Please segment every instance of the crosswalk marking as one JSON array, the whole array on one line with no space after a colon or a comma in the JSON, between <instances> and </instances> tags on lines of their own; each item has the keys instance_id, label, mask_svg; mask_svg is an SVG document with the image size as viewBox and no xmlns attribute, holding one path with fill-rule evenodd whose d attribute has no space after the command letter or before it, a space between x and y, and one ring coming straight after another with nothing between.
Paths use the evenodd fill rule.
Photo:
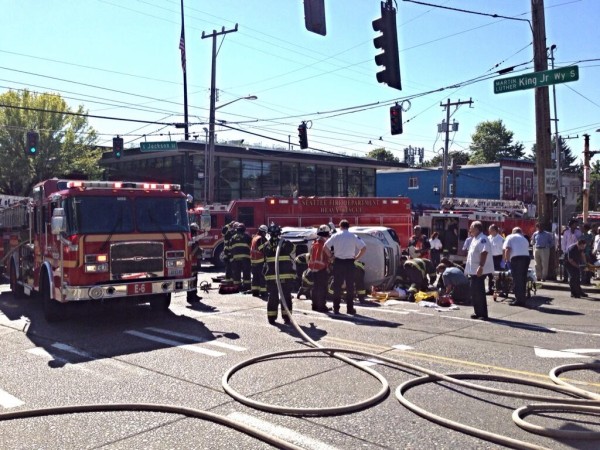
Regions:
<instances>
[{"instance_id":1,"label":"crosswalk marking","mask_svg":"<svg viewBox=\"0 0 600 450\"><path fill-rule=\"evenodd\" d=\"M114 360L110 358L104 358L100 360L97 356L85 351L63 343L57 342L52 344L52 347L61 350L65 352L72 353L90 360L93 361L99 361L103 364L106 364L118 369L133 373L137 375L142 375L147 373L147 371L143 369L118 361Z\"/></svg>"},{"instance_id":2,"label":"crosswalk marking","mask_svg":"<svg viewBox=\"0 0 600 450\"><path fill-rule=\"evenodd\" d=\"M153 327L146 327L146 329L152 331L190 340L199 343L204 343L210 345L227 349L240 352L246 351L246 348L218 341L214 339L208 340L210 339L200 338L193 335L182 333L177 332L170 330Z\"/></svg>"},{"instance_id":3,"label":"crosswalk marking","mask_svg":"<svg viewBox=\"0 0 600 450\"><path fill-rule=\"evenodd\" d=\"M246 424L279 438L295 444L305 449L324 450L335 450L336 448L316 439L304 435L288 428L274 424L256 417L240 412L233 412L227 416L238 422Z\"/></svg>"},{"instance_id":4,"label":"crosswalk marking","mask_svg":"<svg viewBox=\"0 0 600 450\"><path fill-rule=\"evenodd\" d=\"M109 380L116 380L116 378L106 375L100 373L89 369L78 364L74 364L67 359L51 353L45 349L41 347L35 347L25 351L29 353L37 356L42 357L48 360L53 360L57 362L66 366L67 364L71 368L77 370L82 371L89 374Z\"/></svg>"},{"instance_id":5,"label":"crosswalk marking","mask_svg":"<svg viewBox=\"0 0 600 450\"><path fill-rule=\"evenodd\" d=\"M226 355L223 353L212 350L199 347L193 344L185 344L182 342L164 338L141 332L134 330L129 330L124 332L124 333L136 336L145 339L167 345L183 349L210 356L218 357Z\"/></svg>"},{"instance_id":6,"label":"crosswalk marking","mask_svg":"<svg viewBox=\"0 0 600 450\"><path fill-rule=\"evenodd\" d=\"M0 390L0 406L4 407L5 408L11 408L20 406L24 404L25 403L16 397L1 389Z\"/></svg>"}]
</instances>

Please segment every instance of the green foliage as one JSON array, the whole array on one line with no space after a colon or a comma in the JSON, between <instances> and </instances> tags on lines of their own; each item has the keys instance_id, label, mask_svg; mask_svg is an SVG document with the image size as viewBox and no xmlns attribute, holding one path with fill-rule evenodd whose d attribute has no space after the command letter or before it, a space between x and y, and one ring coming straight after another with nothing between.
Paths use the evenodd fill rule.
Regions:
<instances>
[{"instance_id":1,"label":"green foliage","mask_svg":"<svg viewBox=\"0 0 600 450\"><path fill-rule=\"evenodd\" d=\"M448 157L448 166L449 168L453 157L456 165L467 165L471 155L465 151L456 151L454 152L449 152ZM438 167L442 165L443 155L440 153L424 164L424 166L431 167Z\"/></svg>"},{"instance_id":2,"label":"green foliage","mask_svg":"<svg viewBox=\"0 0 600 450\"><path fill-rule=\"evenodd\" d=\"M392 152L387 150L384 148L378 148L368 152L366 156L380 161L392 162L396 163L400 163L400 159L394 156Z\"/></svg>"},{"instance_id":3,"label":"green foliage","mask_svg":"<svg viewBox=\"0 0 600 450\"><path fill-rule=\"evenodd\" d=\"M504 158L521 159L525 156L523 144L518 142L514 144L512 143L514 133L506 129L501 120L480 122L476 127L475 133L471 137L472 141L470 148L472 153L468 164L484 164L497 162Z\"/></svg>"},{"instance_id":4,"label":"green foliage","mask_svg":"<svg viewBox=\"0 0 600 450\"><path fill-rule=\"evenodd\" d=\"M98 179L102 172L98 164L103 150L96 148L96 132L88 125L86 117L68 115L64 113L72 112L60 95L47 93L37 94L25 90L21 92L9 91L0 96L0 112L0 155L3 162L0 166L0 192L9 195L27 196L34 184L42 180L54 177L62 177L75 173ZM36 156L28 157L25 152L25 135L30 129L39 132L39 149ZM81 105L76 112L84 113Z\"/></svg>"},{"instance_id":5,"label":"green foliage","mask_svg":"<svg viewBox=\"0 0 600 450\"><path fill-rule=\"evenodd\" d=\"M583 169L581 164L576 164L576 157L572 153L571 149L563 138L559 136L559 145L561 149L561 166L562 172L573 173L582 173ZM535 142L532 147L532 155L528 158L535 162L537 153L537 147ZM551 145L554 150L555 148L555 137L553 136L551 141Z\"/></svg>"}]
</instances>

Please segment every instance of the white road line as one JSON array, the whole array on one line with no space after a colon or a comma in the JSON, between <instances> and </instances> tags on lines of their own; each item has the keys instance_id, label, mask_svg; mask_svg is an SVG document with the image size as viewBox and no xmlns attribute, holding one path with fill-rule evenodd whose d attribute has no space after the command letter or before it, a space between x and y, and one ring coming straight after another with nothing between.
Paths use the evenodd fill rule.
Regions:
<instances>
[{"instance_id":1,"label":"white road line","mask_svg":"<svg viewBox=\"0 0 600 450\"><path fill-rule=\"evenodd\" d=\"M91 361L97 361L102 364L108 365L119 370L123 370L138 375L145 375L149 372L145 369L133 366L123 362L106 357L99 358L91 353L76 348L67 344L57 342L51 345L53 347L66 352L72 353L90 360Z\"/></svg>"},{"instance_id":2,"label":"white road line","mask_svg":"<svg viewBox=\"0 0 600 450\"><path fill-rule=\"evenodd\" d=\"M402 344L396 344L398 345L393 345L392 347L398 350L405 351L409 350L413 350L414 348L414 347Z\"/></svg>"},{"instance_id":3,"label":"white road line","mask_svg":"<svg viewBox=\"0 0 600 450\"><path fill-rule=\"evenodd\" d=\"M62 364L66 367L76 370L82 371L89 374L105 380L111 380L116 381L116 378L87 368L79 364L74 364L67 359L51 353L41 347L34 347L25 351L34 355L39 356L48 360L53 360L58 362Z\"/></svg>"},{"instance_id":4,"label":"white road line","mask_svg":"<svg viewBox=\"0 0 600 450\"><path fill-rule=\"evenodd\" d=\"M186 339L191 340L198 343L203 343L227 349L234 351L242 352L247 350L246 348L230 344L225 343L212 339L201 338L197 336L188 334L181 333L170 330L160 328L152 327L146 327L145 329L177 337Z\"/></svg>"},{"instance_id":5,"label":"white road line","mask_svg":"<svg viewBox=\"0 0 600 450\"><path fill-rule=\"evenodd\" d=\"M367 367L380 364L384 363L380 360L379 360L371 358L369 359L360 361L360 362L357 363L362 366Z\"/></svg>"},{"instance_id":6,"label":"white road line","mask_svg":"<svg viewBox=\"0 0 600 450\"><path fill-rule=\"evenodd\" d=\"M336 448L316 439L305 436L291 429L274 424L253 416L238 412L235 412L228 415L228 417L238 422L246 424L277 437L293 443L305 449L326 450L335 450Z\"/></svg>"},{"instance_id":7,"label":"white road line","mask_svg":"<svg viewBox=\"0 0 600 450\"><path fill-rule=\"evenodd\" d=\"M185 344L181 342L173 340L163 338L145 333L133 330L129 330L124 332L124 333L136 336L144 339L179 348L210 356L216 357L225 356L225 353L223 353L200 347L193 344Z\"/></svg>"},{"instance_id":8,"label":"white road line","mask_svg":"<svg viewBox=\"0 0 600 450\"><path fill-rule=\"evenodd\" d=\"M5 408L11 408L20 406L24 404L25 403L16 397L1 389L0 390L0 406L4 407Z\"/></svg>"}]
</instances>

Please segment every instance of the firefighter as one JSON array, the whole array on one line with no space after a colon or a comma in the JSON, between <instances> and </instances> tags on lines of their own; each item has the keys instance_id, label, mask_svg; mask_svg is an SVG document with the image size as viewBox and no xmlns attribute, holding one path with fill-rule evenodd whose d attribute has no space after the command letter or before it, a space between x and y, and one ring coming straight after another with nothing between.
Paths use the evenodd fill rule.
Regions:
<instances>
[{"instance_id":1,"label":"firefighter","mask_svg":"<svg viewBox=\"0 0 600 450\"><path fill-rule=\"evenodd\" d=\"M330 236L330 229L328 225L324 224L319 227L317 233L318 237L312 244L309 261L309 269L313 275L313 285L311 298L312 300L312 309L321 312L327 312L331 310L326 305L326 301L328 288L329 256L322 250L326 241Z\"/></svg>"},{"instance_id":2,"label":"firefighter","mask_svg":"<svg viewBox=\"0 0 600 450\"><path fill-rule=\"evenodd\" d=\"M310 269L306 269L302 274L302 278L300 288L298 289L297 296L298 300L303 294L307 300L312 298L312 292L314 284L314 275Z\"/></svg>"},{"instance_id":3,"label":"firefighter","mask_svg":"<svg viewBox=\"0 0 600 450\"><path fill-rule=\"evenodd\" d=\"M357 296L359 303L366 303L366 290L364 278L365 278L365 264L363 261L355 260L354 264L355 268L354 267L355 281L355 295Z\"/></svg>"},{"instance_id":4,"label":"firefighter","mask_svg":"<svg viewBox=\"0 0 600 450\"><path fill-rule=\"evenodd\" d=\"M191 223L190 227L192 246L192 275L194 278L194 282L193 284L196 289L197 283L198 268L199 266L198 257L198 253L200 249L198 242L200 238L199 234L200 228L196 223ZM187 292L187 302L191 304L197 303L203 298L197 295L197 289Z\"/></svg>"},{"instance_id":5,"label":"firefighter","mask_svg":"<svg viewBox=\"0 0 600 450\"><path fill-rule=\"evenodd\" d=\"M230 248L232 271L233 284L238 287L239 290L243 292L250 290L251 282L251 270L250 249L252 239L246 231L245 223L236 223L235 232L230 240Z\"/></svg>"},{"instance_id":6,"label":"firefighter","mask_svg":"<svg viewBox=\"0 0 600 450\"><path fill-rule=\"evenodd\" d=\"M414 295L420 291L428 291L429 285L435 283L436 273L436 269L433 264L429 259L421 258L412 258L406 260L404 263L404 273L411 284L408 291L409 300L414 300Z\"/></svg>"},{"instance_id":7,"label":"firefighter","mask_svg":"<svg viewBox=\"0 0 600 450\"><path fill-rule=\"evenodd\" d=\"M251 287L252 295L256 297L266 298L266 287L263 273L264 261L263 246L267 242L266 235L268 230L266 225L263 224L259 227L257 232L252 239L250 252L251 264L251 272L252 278Z\"/></svg>"},{"instance_id":8,"label":"firefighter","mask_svg":"<svg viewBox=\"0 0 600 450\"><path fill-rule=\"evenodd\" d=\"M296 256L294 260L295 269L296 273L296 290L299 292L301 288L301 283L303 276L304 272L306 271L308 267L309 253L303 253Z\"/></svg>"},{"instance_id":9,"label":"firefighter","mask_svg":"<svg viewBox=\"0 0 600 450\"><path fill-rule=\"evenodd\" d=\"M268 229L270 237L264 246L265 266L265 278L268 296L267 309L267 316L269 324L275 324L278 314L279 294L275 267L278 262L279 270L279 278L283 293L283 299L291 314L292 308L292 290L296 277L293 265L292 255L296 247L288 240L282 240L279 255L279 260L276 261L277 248L281 239L281 228L277 225L272 223ZM282 315L283 319L286 324L290 323L290 318L282 306Z\"/></svg>"},{"instance_id":10,"label":"firefighter","mask_svg":"<svg viewBox=\"0 0 600 450\"><path fill-rule=\"evenodd\" d=\"M232 221L224 226L222 229L223 241L224 246L223 251L223 261L225 265L225 275L222 281L222 284L231 284L233 280L232 281L231 262L231 258L230 241L235 229L236 222Z\"/></svg>"}]
</instances>

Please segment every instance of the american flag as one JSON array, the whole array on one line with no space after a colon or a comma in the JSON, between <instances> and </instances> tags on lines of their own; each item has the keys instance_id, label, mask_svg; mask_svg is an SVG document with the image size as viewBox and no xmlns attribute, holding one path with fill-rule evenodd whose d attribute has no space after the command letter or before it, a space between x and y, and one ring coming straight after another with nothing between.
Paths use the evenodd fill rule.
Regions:
<instances>
[{"instance_id":1,"label":"american flag","mask_svg":"<svg viewBox=\"0 0 600 450\"><path fill-rule=\"evenodd\" d=\"M186 72L186 64L185 43L185 38L184 29L182 25L181 35L180 37L179 48L181 51L181 62L183 71Z\"/></svg>"}]
</instances>

